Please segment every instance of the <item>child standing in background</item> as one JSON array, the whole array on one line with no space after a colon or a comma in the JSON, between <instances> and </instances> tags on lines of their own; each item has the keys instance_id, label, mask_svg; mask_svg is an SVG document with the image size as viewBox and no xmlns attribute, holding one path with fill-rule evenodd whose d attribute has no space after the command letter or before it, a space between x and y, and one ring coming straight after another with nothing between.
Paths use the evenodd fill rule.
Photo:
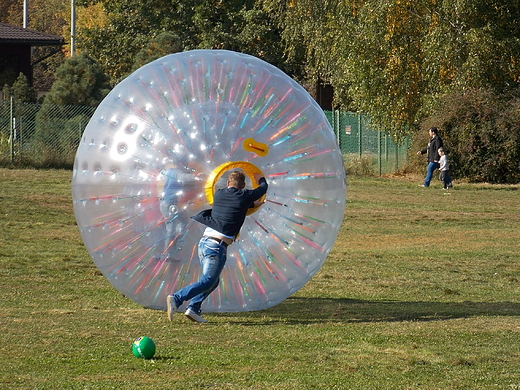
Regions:
<instances>
[{"instance_id":1,"label":"child standing in background","mask_svg":"<svg viewBox=\"0 0 520 390\"><path fill-rule=\"evenodd\" d=\"M450 175L449 174L449 165L447 157L443 148L444 147L439 147L438 152L440 156L439 165L440 165L439 170L440 171L439 178L443 183L443 189L446 190L453 187Z\"/></svg>"}]
</instances>

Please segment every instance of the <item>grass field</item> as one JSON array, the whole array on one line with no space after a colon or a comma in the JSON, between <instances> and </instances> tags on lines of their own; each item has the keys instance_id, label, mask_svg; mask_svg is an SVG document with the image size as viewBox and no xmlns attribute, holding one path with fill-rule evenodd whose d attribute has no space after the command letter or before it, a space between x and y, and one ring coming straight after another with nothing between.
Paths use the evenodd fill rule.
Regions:
<instances>
[{"instance_id":1,"label":"grass field","mask_svg":"<svg viewBox=\"0 0 520 390\"><path fill-rule=\"evenodd\" d=\"M0 386L9 389L418 389L520 389L520 186L497 186L456 183L456 188L446 194L438 181L428 189L418 188L421 178L349 178L346 215L336 244L323 267L301 290L278 306L257 312L207 315L208 325L193 324L180 315L170 324L164 312L145 309L121 296L96 269L81 241L72 210L69 171L0 170ZM136 359L130 350L134 338L147 335L157 344L157 354L153 360Z\"/></svg>"}]
</instances>

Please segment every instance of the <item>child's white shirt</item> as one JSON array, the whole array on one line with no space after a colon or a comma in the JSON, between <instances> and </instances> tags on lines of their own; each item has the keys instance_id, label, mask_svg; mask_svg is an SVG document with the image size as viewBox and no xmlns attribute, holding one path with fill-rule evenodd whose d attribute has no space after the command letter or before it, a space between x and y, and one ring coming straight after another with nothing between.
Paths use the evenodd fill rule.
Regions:
<instances>
[{"instance_id":1,"label":"child's white shirt","mask_svg":"<svg viewBox=\"0 0 520 390\"><path fill-rule=\"evenodd\" d=\"M445 171L449 170L449 166L447 157L448 156L444 155L440 157L439 164L440 164L439 171Z\"/></svg>"}]
</instances>

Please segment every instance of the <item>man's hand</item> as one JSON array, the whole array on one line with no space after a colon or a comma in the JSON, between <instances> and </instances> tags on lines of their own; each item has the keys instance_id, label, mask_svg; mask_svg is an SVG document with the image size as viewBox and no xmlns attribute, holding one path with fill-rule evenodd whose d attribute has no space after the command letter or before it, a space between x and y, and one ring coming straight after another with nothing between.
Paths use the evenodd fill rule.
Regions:
<instances>
[{"instance_id":1,"label":"man's hand","mask_svg":"<svg viewBox=\"0 0 520 390\"><path fill-rule=\"evenodd\" d=\"M255 178L256 183L259 183L259 180L264 176L258 173L259 172L254 172L253 174L254 180Z\"/></svg>"},{"instance_id":2,"label":"man's hand","mask_svg":"<svg viewBox=\"0 0 520 390\"><path fill-rule=\"evenodd\" d=\"M255 208L260 206L264 204L266 202L262 200L258 200L254 202L254 206Z\"/></svg>"}]
</instances>

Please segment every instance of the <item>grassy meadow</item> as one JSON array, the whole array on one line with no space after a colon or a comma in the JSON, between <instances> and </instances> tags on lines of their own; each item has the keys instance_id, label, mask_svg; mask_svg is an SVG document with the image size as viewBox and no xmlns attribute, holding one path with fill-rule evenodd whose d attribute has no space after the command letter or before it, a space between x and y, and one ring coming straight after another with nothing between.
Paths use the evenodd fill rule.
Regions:
<instances>
[{"instance_id":1,"label":"grassy meadow","mask_svg":"<svg viewBox=\"0 0 520 390\"><path fill-rule=\"evenodd\" d=\"M423 177L348 178L347 208L338 239L323 267L301 290L276 307L256 312L205 315L209 324L195 324L178 315L171 324L163 312L143 308L119 294L96 268L83 245L73 215L70 188L71 171L0 169L0 387L8 389L422 389L520 389L520 186L455 183L455 189L444 193L438 180L428 189L418 187ZM135 359L131 351L132 341L139 336L150 336L158 346L154 360Z\"/></svg>"}]
</instances>

